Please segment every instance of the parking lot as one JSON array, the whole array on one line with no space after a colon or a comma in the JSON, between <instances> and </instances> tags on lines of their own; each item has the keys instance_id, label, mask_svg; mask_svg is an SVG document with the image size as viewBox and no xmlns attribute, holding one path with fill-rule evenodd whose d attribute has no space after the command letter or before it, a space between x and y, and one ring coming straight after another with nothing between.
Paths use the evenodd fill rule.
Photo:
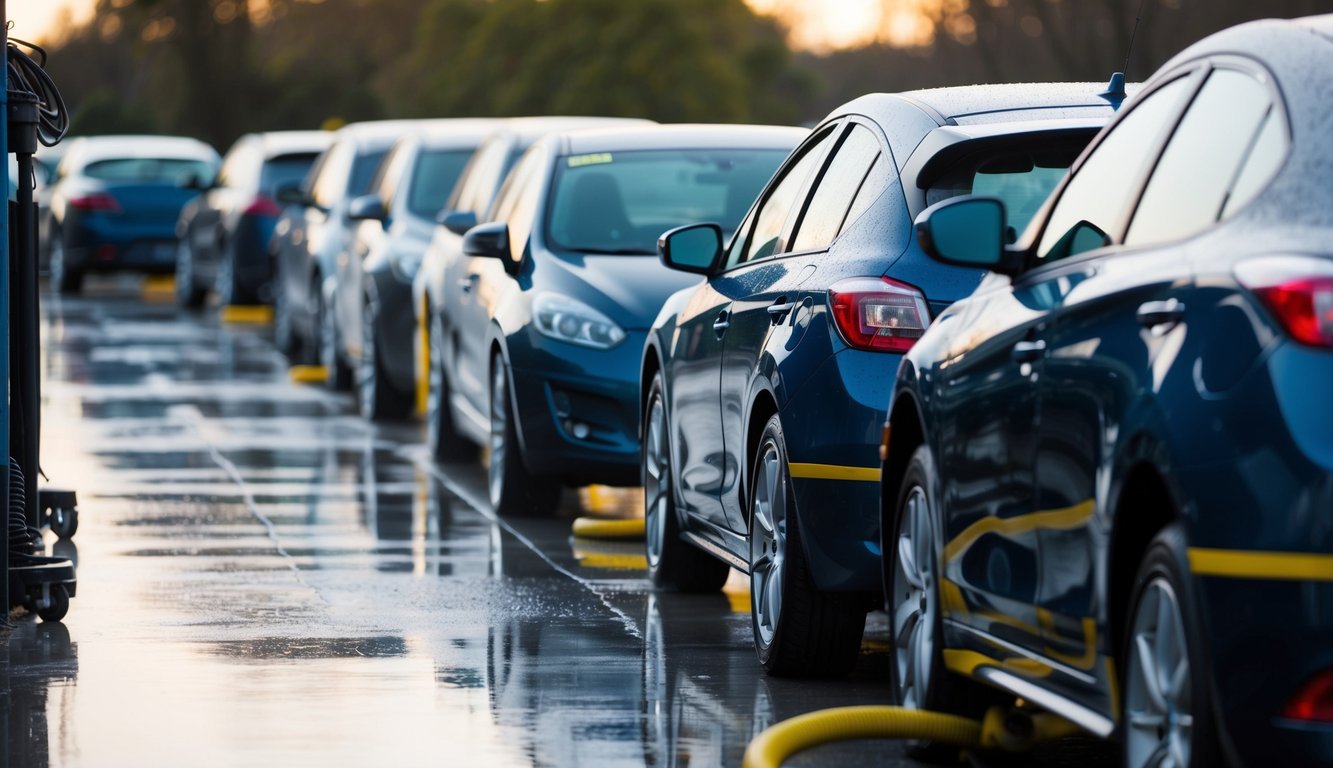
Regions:
<instances>
[{"instance_id":1,"label":"parking lot","mask_svg":"<svg viewBox=\"0 0 1333 768\"><path fill-rule=\"evenodd\" d=\"M54 550L77 558L81 584L65 623L26 624L10 641L9 756L23 765L300 765L357 764L619 765L738 764L746 743L762 726L809 709L886 701L886 655L867 649L854 680L804 683L766 678L753 659L745 584L734 577L725 597L655 593L644 579L642 544L574 542L569 519L585 501L622 515L633 493L568 494L560 519L500 521L487 508L481 466L435 464L427 458L419 426L376 427L356 416L351 398L288 382L286 364L270 343L268 326L220 326L216 313L183 315L129 279L98 282L79 300L45 297L45 472L80 493L80 532ZM895 764L899 749L886 743L826 748L799 765Z\"/></svg>"}]
</instances>

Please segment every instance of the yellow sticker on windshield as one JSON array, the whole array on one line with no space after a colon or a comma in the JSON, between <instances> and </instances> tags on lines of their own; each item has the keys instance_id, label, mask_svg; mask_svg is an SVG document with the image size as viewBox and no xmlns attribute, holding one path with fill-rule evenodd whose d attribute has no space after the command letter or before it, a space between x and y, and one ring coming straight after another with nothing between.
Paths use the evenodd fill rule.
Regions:
<instances>
[{"instance_id":1,"label":"yellow sticker on windshield","mask_svg":"<svg viewBox=\"0 0 1333 768\"><path fill-rule=\"evenodd\" d=\"M611 153L595 153L589 154L570 156L567 161L568 167L573 168L601 164L608 164L613 162L613 158Z\"/></svg>"}]
</instances>

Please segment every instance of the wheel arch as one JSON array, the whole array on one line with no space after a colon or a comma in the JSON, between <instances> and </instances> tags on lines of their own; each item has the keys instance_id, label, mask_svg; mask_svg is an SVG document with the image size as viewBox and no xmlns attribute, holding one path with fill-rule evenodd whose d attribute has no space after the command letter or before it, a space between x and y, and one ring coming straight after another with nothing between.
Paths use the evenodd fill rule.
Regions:
<instances>
[{"instance_id":1,"label":"wheel arch","mask_svg":"<svg viewBox=\"0 0 1333 768\"><path fill-rule=\"evenodd\" d=\"M1182 517L1166 479L1156 464L1148 459L1141 459L1126 467L1111 507L1114 511L1107 562L1107 632L1112 648L1117 648L1124 635L1126 618L1142 556L1158 533Z\"/></svg>"},{"instance_id":2,"label":"wheel arch","mask_svg":"<svg viewBox=\"0 0 1333 768\"><path fill-rule=\"evenodd\" d=\"M645 352L640 367L638 406L638 435L641 442L645 439L645 415L649 394L651 390L653 378L663 369L660 359L660 355L655 345L650 341L646 346Z\"/></svg>"},{"instance_id":3,"label":"wheel arch","mask_svg":"<svg viewBox=\"0 0 1333 768\"><path fill-rule=\"evenodd\" d=\"M742 495L740 501L742 510L745 510L747 529L751 524L749 499L752 492L752 471L764 429L770 419L780 412L776 397L769 389L761 388L753 396L746 427L746 439L743 465L739 469L741 476L740 491Z\"/></svg>"}]
</instances>

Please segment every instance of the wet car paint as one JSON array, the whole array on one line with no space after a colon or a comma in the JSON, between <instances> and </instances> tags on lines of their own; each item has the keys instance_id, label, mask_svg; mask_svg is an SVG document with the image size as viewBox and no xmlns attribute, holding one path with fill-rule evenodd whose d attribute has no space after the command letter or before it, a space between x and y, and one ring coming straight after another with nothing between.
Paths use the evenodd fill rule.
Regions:
<instances>
[{"instance_id":1,"label":"wet car paint","mask_svg":"<svg viewBox=\"0 0 1333 768\"><path fill-rule=\"evenodd\" d=\"M1 673L6 691L8 754L11 764L60 766L420 764L428 760L468 765L738 765L748 739L769 723L821 707L887 702L887 655L870 643L852 680L820 683L766 679L754 666L744 581L720 596L655 594L644 578L640 545L570 541L568 516L619 503L633 510L632 494L567 493L562 519L507 521L489 515L481 467L431 463L418 426L377 427L355 416L352 399L290 383L264 328L218 326L212 317L180 316L167 304L146 304L122 282L91 282L86 300L45 299L45 467L53 482L79 490L81 525L73 542L47 541L79 564L80 593L63 625L18 619ZM814 750L789 765L911 765L897 744L861 742Z\"/></svg>"}]
</instances>

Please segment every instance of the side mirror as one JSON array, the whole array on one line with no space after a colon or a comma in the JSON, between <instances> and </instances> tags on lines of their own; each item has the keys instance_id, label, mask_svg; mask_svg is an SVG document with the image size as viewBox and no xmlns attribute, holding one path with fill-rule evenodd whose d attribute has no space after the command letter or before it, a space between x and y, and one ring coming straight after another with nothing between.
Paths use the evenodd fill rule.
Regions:
<instances>
[{"instance_id":1,"label":"side mirror","mask_svg":"<svg viewBox=\"0 0 1333 768\"><path fill-rule=\"evenodd\" d=\"M463 237L462 249L465 255L473 257L492 258L499 259L504 265L506 272L516 274L519 265L511 256L508 225L504 222L492 222L470 228Z\"/></svg>"},{"instance_id":2,"label":"side mirror","mask_svg":"<svg viewBox=\"0 0 1333 768\"><path fill-rule=\"evenodd\" d=\"M471 229L477 225L477 218L475 213L470 211L443 210L437 218L437 223L456 235L463 236Z\"/></svg>"},{"instance_id":3,"label":"side mirror","mask_svg":"<svg viewBox=\"0 0 1333 768\"><path fill-rule=\"evenodd\" d=\"M986 269L1004 274L1015 274L1022 268L1005 248L1007 231L1005 207L1001 200L990 197L966 196L942 201L928 208L917 217L915 227L918 242L923 251L934 260L951 265Z\"/></svg>"},{"instance_id":4,"label":"side mirror","mask_svg":"<svg viewBox=\"0 0 1333 768\"><path fill-rule=\"evenodd\" d=\"M289 184L278 186L275 193L275 198L278 202L286 205L306 203L306 199L299 185Z\"/></svg>"},{"instance_id":5,"label":"side mirror","mask_svg":"<svg viewBox=\"0 0 1333 768\"><path fill-rule=\"evenodd\" d=\"M658 245L659 255L663 264L670 268L681 271L702 274L709 274L721 256L723 239L720 225L712 223L704 223L679 227L668 231L659 236Z\"/></svg>"},{"instance_id":6,"label":"side mirror","mask_svg":"<svg viewBox=\"0 0 1333 768\"><path fill-rule=\"evenodd\" d=\"M383 200L378 194L369 194L354 198L348 205L348 218L352 220L372 220L386 222L387 216Z\"/></svg>"}]
</instances>

